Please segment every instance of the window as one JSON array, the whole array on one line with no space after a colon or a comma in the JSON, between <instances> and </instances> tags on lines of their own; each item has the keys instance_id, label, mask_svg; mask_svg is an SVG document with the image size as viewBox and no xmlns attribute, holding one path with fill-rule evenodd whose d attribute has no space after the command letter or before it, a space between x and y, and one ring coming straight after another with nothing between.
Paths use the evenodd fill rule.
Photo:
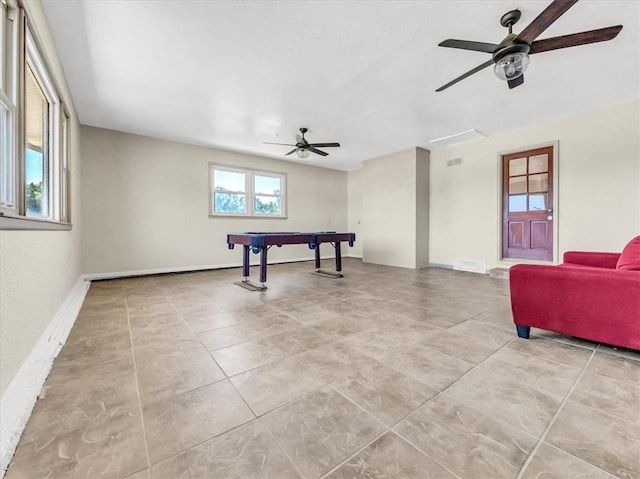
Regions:
<instances>
[{"instance_id":1,"label":"window","mask_svg":"<svg viewBox=\"0 0 640 479\"><path fill-rule=\"evenodd\" d=\"M69 115L63 105L55 83L23 11L19 9L14 0L0 0L2 17L0 37L3 56L0 72L1 85L0 94L0 166L2 177L0 184L0 229L58 229L69 223L69 160L68 156L69 126Z\"/></svg>"},{"instance_id":2,"label":"window","mask_svg":"<svg viewBox=\"0 0 640 479\"><path fill-rule=\"evenodd\" d=\"M15 209L16 205L16 194L15 190L16 168L15 148L16 140L17 88L18 28L19 24L16 5L4 0L0 0L0 52L1 56L0 65L0 208Z\"/></svg>"},{"instance_id":3,"label":"window","mask_svg":"<svg viewBox=\"0 0 640 479\"><path fill-rule=\"evenodd\" d=\"M215 165L210 165L210 182L211 186L210 205L212 215L219 216L286 217L285 203L286 174L237 169L230 167Z\"/></svg>"}]
</instances>

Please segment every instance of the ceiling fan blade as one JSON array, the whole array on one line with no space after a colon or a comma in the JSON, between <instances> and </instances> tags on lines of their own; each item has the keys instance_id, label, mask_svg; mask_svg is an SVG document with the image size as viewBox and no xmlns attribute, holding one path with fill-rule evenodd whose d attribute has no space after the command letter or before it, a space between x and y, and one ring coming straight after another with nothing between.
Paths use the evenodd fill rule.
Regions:
<instances>
[{"instance_id":1,"label":"ceiling fan blade","mask_svg":"<svg viewBox=\"0 0 640 479\"><path fill-rule=\"evenodd\" d=\"M436 92L440 92L466 78L472 75L493 64L493 60L490 60L480 65L460 76L446 84L436 90Z\"/></svg>"},{"instance_id":2,"label":"ceiling fan blade","mask_svg":"<svg viewBox=\"0 0 640 479\"><path fill-rule=\"evenodd\" d=\"M320 155L322 156L326 156L329 154L315 148L311 146L310 145L307 149L307 150Z\"/></svg>"},{"instance_id":3,"label":"ceiling fan blade","mask_svg":"<svg viewBox=\"0 0 640 479\"><path fill-rule=\"evenodd\" d=\"M292 150L285 154L285 156L290 155L298 150L297 146L296 148L292 149Z\"/></svg>"},{"instance_id":4,"label":"ceiling fan blade","mask_svg":"<svg viewBox=\"0 0 640 479\"><path fill-rule=\"evenodd\" d=\"M438 44L438 46L468 50L482 52L491 54L495 51L501 47L496 44L490 43L471 41L452 39L447 39Z\"/></svg>"},{"instance_id":5,"label":"ceiling fan blade","mask_svg":"<svg viewBox=\"0 0 640 479\"><path fill-rule=\"evenodd\" d=\"M517 41L531 44L536 38L561 16L575 4L579 0L555 0L522 31L516 38Z\"/></svg>"},{"instance_id":6,"label":"ceiling fan blade","mask_svg":"<svg viewBox=\"0 0 640 479\"><path fill-rule=\"evenodd\" d=\"M523 84L524 82L524 75L522 75L514 79L508 80L508 85L509 89L512 89Z\"/></svg>"},{"instance_id":7,"label":"ceiling fan blade","mask_svg":"<svg viewBox=\"0 0 640 479\"><path fill-rule=\"evenodd\" d=\"M263 144L277 145L290 146L297 146L292 144L277 143L267 142L263 142Z\"/></svg>"},{"instance_id":8,"label":"ceiling fan blade","mask_svg":"<svg viewBox=\"0 0 640 479\"><path fill-rule=\"evenodd\" d=\"M312 143L308 145L311 147L338 147L342 146L338 143L334 142L335 143Z\"/></svg>"},{"instance_id":9,"label":"ceiling fan blade","mask_svg":"<svg viewBox=\"0 0 640 479\"><path fill-rule=\"evenodd\" d=\"M610 27L567 35L550 38L536 41L531 44L530 54L538 53L565 48L581 45L611 40L616 37L623 27L622 25L618 25Z\"/></svg>"}]
</instances>

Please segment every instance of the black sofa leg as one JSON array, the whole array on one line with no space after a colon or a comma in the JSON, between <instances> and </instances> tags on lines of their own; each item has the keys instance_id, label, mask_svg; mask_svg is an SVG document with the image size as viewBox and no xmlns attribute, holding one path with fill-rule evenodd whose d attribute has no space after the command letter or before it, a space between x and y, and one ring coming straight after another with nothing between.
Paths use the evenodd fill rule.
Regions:
<instances>
[{"instance_id":1,"label":"black sofa leg","mask_svg":"<svg viewBox=\"0 0 640 479\"><path fill-rule=\"evenodd\" d=\"M516 325L517 333L518 337L525 339L529 339L530 333L530 328L531 327L527 326Z\"/></svg>"}]
</instances>

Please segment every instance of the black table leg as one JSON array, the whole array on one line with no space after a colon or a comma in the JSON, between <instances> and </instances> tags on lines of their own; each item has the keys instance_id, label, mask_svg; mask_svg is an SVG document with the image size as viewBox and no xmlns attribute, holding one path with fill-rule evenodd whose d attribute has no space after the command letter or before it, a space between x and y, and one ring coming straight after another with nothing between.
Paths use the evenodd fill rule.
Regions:
<instances>
[{"instance_id":1,"label":"black table leg","mask_svg":"<svg viewBox=\"0 0 640 479\"><path fill-rule=\"evenodd\" d=\"M243 249L243 277L247 280L250 274L250 246L244 244Z\"/></svg>"},{"instance_id":2,"label":"black table leg","mask_svg":"<svg viewBox=\"0 0 640 479\"><path fill-rule=\"evenodd\" d=\"M321 267L320 250L320 244L317 244L315 248L315 266L317 272Z\"/></svg>"},{"instance_id":3,"label":"black table leg","mask_svg":"<svg viewBox=\"0 0 640 479\"><path fill-rule=\"evenodd\" d=\"M263 287L266 281L267 277L267 254L268 248L265 246L263 246L260 255L260 281L263 285Z\"/></svg>"},{"instance_id":4,"label":"black table leg","mask_svg":"<svg viewBox=\"0 0 640 479\"><path fill-rule=\"evenodd\" d=\"M341 244L339 241L335 243L335 256L336 268L336 272L340 273L342 269L341 256Z\"/></svg>"}]
</instances>

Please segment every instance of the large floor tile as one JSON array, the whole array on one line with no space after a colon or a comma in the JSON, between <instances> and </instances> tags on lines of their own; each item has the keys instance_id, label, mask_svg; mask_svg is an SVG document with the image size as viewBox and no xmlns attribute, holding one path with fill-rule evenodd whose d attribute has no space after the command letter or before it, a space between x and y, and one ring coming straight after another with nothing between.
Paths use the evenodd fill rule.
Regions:
<instances>
[{"instance_id":1,"label":"large floor tile","mask_svg":"<svg viewBox=\"0 0 640 479\"><path fill-rule=\"evenodd\" d=\"M539 479L543 478L572 479L615 479L615 477L575 457L547 444L543 443L527 466L520 479Z\"/></svg>"},{"instance_id":2,"label":"large floor tile","mask_svg":"<svg viewBox=\"0 0 640 479\"><path fill-rule=\"evenodd\" d=\"M609 377L615 379L637 385L640 384L640 361L635 360L621 355L617 355L606 352L602 353L597 350L585 371Z\"/></svg>"},{"instance_id":3,"label":"large floor tile","mask_svg":"<svg viewBox=\"0 0 640 479\"><path fill-rule=\"evenodd\" d=\"M59 364L72 362L75 366L90 366L97 365L104 362L130 358L132 354L131 340L129 331L124 331L107 335L83 339L79 339L72 343L67 343L56 360Z\"/></svg>"},{"instance_id":4,"label":"large floor tile","mask_svg":"<svg viewBox=\"0 0 640 479\"><path fill-rule=\"evenodd\" d=\"M253 329L243 324L234 324L228 326L209 331L199 333L198 336L204 347L209 351L213 351L249 341L261 340L261 336L256 333Z\"/></svg>"},{"instance_id":5,"label":"large floor tile","mask_svg":"<svg viewBox=\"0 0 640 479\"><path fill-rule=\"evenodd\" d=\"M296 355L295 359L306 369L310 371L309 374L321 380L326 384L347 376L368 365L376 363L372 358L358 351L345 342L335 342L324 346Z\"/></svg>"},{"instance_id":6,"label":"large floor tile","mask_svg":"<svg viewBox=\"0 0 640 479\"><path fill-rule=\"evenodd\" d=\"M502 420L525 431L534 436L540 437L557 411L565 396L554 395L536 387L525 383L496 371L488 366L482 365L454 384L447 390L448 394L484 413Z\"/></svg>"},{"instance_id":7,"label":"large floor tile","mask_svg":"<svg viewBox=\"0 0 640 479\"><path fill-rule=\"evenodd\" d=\"M152 363L147 365L147 369L138 369L137 373L138 385L141 403L145 405L213 383L225 378L225 375L208 353L203 353L198 355L170 358L160 357Z\"/></svg>"},{"instance_id":8,"label":"large floor tile","mask_svg":"<svg viewBox=\"0 0 640 479\"><path fill-rule=\"evenodd\" d=\"M281 349L292 355L295 355L308 350L316 348L334 341L334 338L310 327L305 327L302 326L274 335L267 337Z\"/></svg>"},{"instance_id":9,"label":"large floor tile","mask_svg":"<svg viewBox=\"0 0 640 479\"><path fill-rule=\"evenodd\" d=\"M299 479L300 475L274 440L258 423L254 421L215 438L153 467L150 474L153 479L166 479L170 478L191 479L197 479L219 477L238 479L256 478Z\"/></svg>"},{"instance_id":10,"label":"large floor tile","mask_svg":"<svg viewBox=\"0 0 640 479\"><path fill-rule=\"evenodd\" d=\"M472 364L432 349L419 345L397 347L376 357L381 362L439 391L450 385L473 368Z\"/></svg>"},{"instance_id":11,"label":"large floor tile","mask_svg":"<svg viewBox=\"0 0 640 479\"><path fill-rule=\"evenodd\" d=\"M489 415L471 408L443 393L423 406L394 428L397 433L442 465L462 478L515 478L537 442L536 438Z\"/></svg>"},{"instance_id":12,"label":"large floor tile","mask_svg":"<svg viewBox=\"0 0 640 479\"><path fill-rule=\"evenodd\" d=\"M560 363L577 368L583 368L593 353L593 351L588 349L565 343L559 342L537 337L531 337L526 340L518 338L509 343L507 348L522 352L531 356Z\"/></svg>"},{"instance_id":13,"label":"large floor tile","mask_svg":"<svg viewBox=\"0 0 640 479\"><path fill-rule=\"evenodd\" d=\"M374 416L390 428L429 399L437 394L436 390L381 364L376 364L362 369L356 373L332 385L334 388Z\"/></svg>"},{"instance_id":14,"label":"large floor tile","mask_svg":"<svg viewBox=\"0 0 640 479\"><path fill-rule=\"evenodd\" d=\"M237 324L238 320L230 312L222 312L209 315L184 318L185 321L194 333L199 333Z\"/></svg>"},{"instance_id":15,"label":"large floor tile","mask_svg":"<svg viewBox=\"0 0 640 479\"><path fill-rule=\"evenodd\" d=\"M122 415L108 420L92 423L82 428L57 436L29 436L23 437L5 477L9 479L61 478L69 479L80 478L112 478L125 477L148 466L141 420L139 415Z\"/></svg>"},{"instance_id":16,"label":"large floor tile","mask_svg":"<svg viewBox=\"0 0 640 479\"><path fill-rule=\"evenodd\" d=\"M32 412L27 429L29 434L42 438L51 437L84 427L89 424L124 415L137 415L139 411L139 404L135 373L132 363L120 360L101 364L93 367L77 378L62 382L58 380L46 383Z\"/></svg>"},{"instance_id":17,"label":"large floor tile","mask_svg":"<svg viewBox=\"0 0 640 479\"><path fill-rule=\"evenodd\" d=\"M228 381L224 380L177 396L172 396L144 407L143 416L150 459L153 464L183 451L253 419L253 415L242 399Z\"/></svg>"},{"instance_id":18,"label":"large floor tile","mask_svg":"<svg viewBox=\"0 0 640 479\"><path fill-rule=\"evenodd\" d=\"M265 416L261 420L287 454L306 478L319 478L341 463L385 431L383 425L334 390L329 389L314 393Z\"/></svg>"},{"instance_id":19,"label":"large floor tile","mask_svg":"<svg viewBox=\"0 0 640 479\"><path fill-rule=\"evenodd\" d=\"M134 354L137 368L141 370L148 369L161 360L165 359L169 360L182 358L204 354L206 350L199 340L194 335L185 337L177 337L153 343L148 343L139 347L134 347Z\"/></svg>"},{"instance_id":20,"label":"large floor tile","mask_svg":"<svg viewBox=\"0 0 640 479\"><path fill-rule=\"evenodd\" d=\"M301 366L294 358L290 358L260 367L232 377L231 382L237 389L256 415L260 416L274 409L298 398L325 385L324 381Z\"/></svg>"},{"instance_id":21,"label":"large floor tile","mask_svg":"<svg viewBox=\"0 0 640 479\"><path fill-rule=\"evenodd\" d=\"M618 477L631 479L640 476L640 424L607 414L569 399L565 405L546 436L545 441L569 453Z\"/></svg>"},{"instance_id":22,"label":"large floor tile","mask_svg":"<svg viewBox=\"0 0 640 479\"><path fill-rule=\"evenodd\" d=\"M214 358L218 364L229 377L270 363L288 358L288 354L275 346L272 342L266 339L251 341L215 351L212 353Z\"/></svg>"},{"instance_id":23,"label":"large floor tile","mask_svg":"<svg viewBox=\"0 0 640 479\"><path fill-rule=\"evenodd\" d=\"M468 362L474 364L480 363L498 350L501 346L479 340L475 337L458 334L449 330L435 330L424 334L424 338L419 344Z\"/></svg>"},{"instance_id":24,"label":"large floor tile","mask_svg":"<svg viewBox=\"0 0 640 479\"><path fill-rule=\"evenodd\" d=\"M596 374L584 373L576 387L572 392L570 398L584 405L596 408L605 413L614 415L626 420L635 422L640 424L640 383L636 385Z\"/></svg>"},{"instance_id":25,"label":"large floor tile","mask_svg":"<svg viewBox=\"0 0 640 479\"><path fill-rule=\"evenodd\" d=\"M432 459L410 445L393 433L387 433L326 477L328 479L385 479L389 478L416 479L455 479L455 476L440 466Z\"/></svg>"},{"instance_id":26,"label":"large floor tile","mask_svg":"<svg viewBox=\"0 0 640 479\"><path fill-rule=\"evenodd\" d=\"M470 319L450 328L450 331L467 336L476 338L476 339L502 346L510 341L516 336L515 326L511 332L502 327L489 324L480 320Z\"/></svg>"},{"instance_id":27,"label":"large floor tile","mask_svg":"<svg viewBox=\"0 0 640 479\"><path fill-rule=\"evenodd\" d=\"M530 356L509 348L503 348L482 364L482 368L487 368L505 377L515 379L528 385L555 395L565 396L573 386L581 372L581 369L540 358Z\"/></svg>"}]
</instances>

